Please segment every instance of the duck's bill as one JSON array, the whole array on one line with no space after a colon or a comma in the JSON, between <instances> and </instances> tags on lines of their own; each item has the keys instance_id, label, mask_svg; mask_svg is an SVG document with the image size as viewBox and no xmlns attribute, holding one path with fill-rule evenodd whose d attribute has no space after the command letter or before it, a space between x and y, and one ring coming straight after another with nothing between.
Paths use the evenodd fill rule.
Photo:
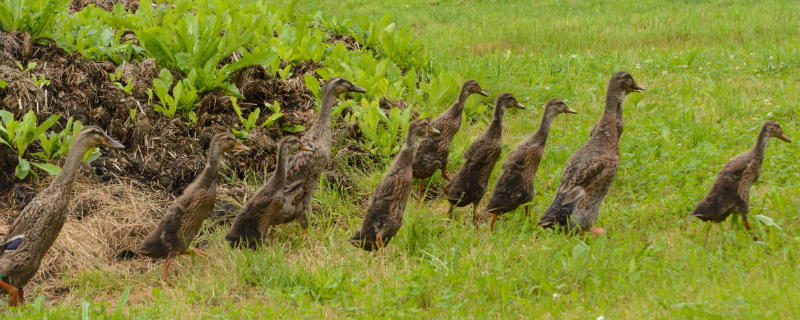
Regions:
<instances>
[{"instance_id":1,"label":"duck's bill","mask_svg":"<svg viewBox=\"0 0 800 320\"><path fill-rule=\"evenodd\" d=\"M524 110L526 109L521 103L517 102L516 104L512 106L512 107Z\"/></svg>"},{"instance_id":2,"label":"duck's bill","mask_svg":"<svg viewBox=\"0 0 800 320\"><path fill-rule=\"evenodd\" d=\"M349 90L353 92L363 93L367 92L367 90L354 84L353 83L353 87Z\"/></svg>"},{"instance_id":3,"label":"duck's bill","mask_svg":"<svg viewBox=\"0 0 800 320\"><path fill-rule=\"evenodd\" d=\"M124 145L110 137L106 135L104 140L103 143L104 144L110 147L115 148L124 148Z\"/></svg>"},{"instance_id":4,"label":"duck's bill","mask_svg":"<svg viewBox=\"0 0 800 320\"><path fill-rule=\"evenodd\" d=\"M488 93L484 92L486 91L481 90L477 93L480 95L485 96L483 97L488 97Z\"/></svg>"},{"instance_id":5,"label":"duck's bill","mask_svg":"<svg viewBox=\"0 0 800 320\"><path fill-rule=\"evenodd\" d=\"M791 143L791 142L790 138L783 133L782 133L777 137L783 141L788 142L786 143Z\"/></svg>"},{"instance_id":6,"label":"duck's bill","mask_svg":"<svg viewBox=\"0 0 800 320\"><path fill-rule=\"evenodd\" d=\"M632 91L635 92L640 92L646 90L646 88L641 86L637 84L634 84L633 87Z\"/></svg>"},{"instance_id":7,"label":"duck's bill","mask_svg":"<svg viewBox=\"0 0 800 320\"><path fill-rule=\"evenodd\" d=\"M441 132L433 127L431 127L433 126L429 127L428 133L435 134L441 134Z\"/></svg>"},{"instance_id":8,"label":"duck's bill","mask_svg":"<svg viewBox=\"0 0 800 320\"><path fill-rule=\"evenodd\" d=\"M302 148L301 146L300 150L307 151L314 151L314 149L306 145L302 145Z\"/></svg>"},{"instance_id":9,"label":"duck's bill","mask_svg":"<svg viewBox=\"0 0 800 320\"><path fill-rule=\"evenodd\" d=\"M243 144L239 143L237 145L232 148L235 150L248 151L252 150L251 149Z\"/></svg>"},{"instance_id":10,"label":"duck's bill","mask_svg":"<svg viewBox=\"0 0 800 320\"><path fill-rule=\"evenodd\" d=\"M570 108L571 107L567 107L565 110L566 113L573 114L577 114L577 110L576 112L575 110Z\"/></svg>"}]
</instances>

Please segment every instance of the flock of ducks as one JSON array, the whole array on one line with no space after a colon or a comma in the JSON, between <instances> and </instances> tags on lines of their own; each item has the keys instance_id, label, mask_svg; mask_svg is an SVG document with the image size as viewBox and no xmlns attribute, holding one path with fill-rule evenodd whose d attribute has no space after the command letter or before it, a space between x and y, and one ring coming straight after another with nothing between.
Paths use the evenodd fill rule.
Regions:
<instances>
[{"instance_id":1,"label":"flock of ducks","mask_svg":"<svg viewBox=\"0 0 800 320\"><path fill-rule=\"evenodd\" d=\"M449 214L457 207L473 206L473 222L477 224L479 214L477 210L488 189L488 181L502 150L502 124L507 108L525 109L510 93L500 94L496 99L492 123L464 152L464 164L452 178L447 173L451 141L460 128L465 102L471 94L487 95L475 80L467 80L463 85L455 103L434 120L420 119L410 122L403 145L371 196L362 227L349 240L354 246L370 251L382 249L400 230L413 178L419 179L420 202L424 194L424 180L439 171L447 183L443 190L450 205ZM262 242L273 226L298 221L305 237L312 199L323 171L330 161L332 139L331 111L339 95L366 90L343 78L332 78L324 86L320 116L302 138L287 136L279 142L276 168L269 180L257 190L237 216L225 238L233 247L254 247ZM603 229L594 227L602 203L615 177L619 164L619 140L623 131L622 104L628 94L645 90L626 72L616 72L609 81L603 114L591 132L589 140L571 156L566 164L554 199L537 224L545 228L556 228L565 232L603 234ZM79 132L60 174L26 206L0 242L0 291L9 293L9 306L24 306L24 287L37 271L43 258L64 225L73 182L86 151L100 145L118 148L124 147L96 126L86 126ZM157 227L142 243L137 253L151 258L166 259L161 281L166 281L172 258L186 254L207 255L190 245L215 204L219 166L223 154L231 150L250 150L229 133L219 133L210 142L207 166L172 204ZM493 229L497 217L523 205L526 216L534 194L533 181L543 154L550 127L555 117L562 113L577 114L560 99L552 99L546 102L540 127L531 136L517 145L508 155L489 201L481 214L491 215L489 230ZM752 230L747 220L750 186L758 179L768 139L774 137L791 143L777 122L765 121L753 149L735 157L722 168L711 190L690 215L705 221L722 222L732 213L740 213L747 229Z\"/></svg>"}]
</instances>

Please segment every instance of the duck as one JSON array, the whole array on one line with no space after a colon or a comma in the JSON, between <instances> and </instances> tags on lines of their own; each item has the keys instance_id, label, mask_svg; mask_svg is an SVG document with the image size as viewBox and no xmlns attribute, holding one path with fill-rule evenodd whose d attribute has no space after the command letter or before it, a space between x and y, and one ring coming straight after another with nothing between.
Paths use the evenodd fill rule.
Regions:
<instances>
[{"instance_id":1,"label":"duck","mask_svg":"<svg viewBox=\"0 0 800 320\"><path fill-rule=\"evenodd\" d=\"M24 287L36 273L40 267L43 258L52 246L65 223L67 216L67 208L72 196L72 188L84 156L87 151L101 145L116 148L124 148L124 146L107 135L105 131L96 126L85 126L78 132L61 171L48 187L39 193L27 204L0 241L0 287L3 293L9 293L9 305L13 307L25 305Z\"/></svg>"},{"instance_id":2,"label":"duck","mask_svg":"<svg viewBox=\"0 0 800 320\"><path fill-rule=\"evenodd\" d=\"M545 148L551 125L556 116L561 113L576 114L575 110L567 106L563 100L555 98L549 100L545 103L543 116L539 128L528 138L517 145L508 155L502 166L502 170L484 212L491 215L490 226L492 232L497 216L514 210L518 207L532 201L534 194L534 179ZM529 217L529 206L524 206L524 214Z\"/></svg>"},{"instance_id":3,"label":"duck","mask_svg":"<svg viewBox=\"0 0 800 320\"><path fill-rule=\"evenodd\" d=\"M450 178L447 173L447 167L449 159L450 148L453 138L460 128L464 109L467 99L475 93L488 98L488 94L482 90L479 84L476 80L466 80L462 85L456 101L449 108L434 119L430 121L431 125L442 133L440 134L429 134L424 137L416 153L412 167L413 178L419 179L419 200L421 201L424 196L424 180L434 175L437 170L439 170L443 179L449 182Z\"/></svg>"},{"instance_id":4,"label":"duck","mask_svg":"<svg viewBox=\"0 0 800 320\"><path fill-rule=\"evenodd\" d=\"M156 259L166 259L165 265L162 275L162 281L166 283L168 272L172 261L177 255L194 254L204 257L208 256L203 251L190 247L202 224L214 207L216 200L218 171L223 156L227 151L234 150L250 151L248 147L239 142L231 132L217 133L211 140L208 153L207 163L204 169L173 203L169 208L157 227L143 241L140 246L135 252L143 256Z\"/></svg>"},{"instance_id":5,"label":"duck","mask_svg":"<svg viewBox=\"0 0 800 320\"><path fill-rule=\"evenodd\" d=\"M303 145L299 138L295 136L287 136L279 142L276 168L269 180L258 189L242 210L238 213L230 230L226 233L225 238L233 248L241 245L252 248L262 240L262 235L269 231L270 227L285 222L284 217L278 216L284 204L284 191L286 176L287 157L299 151L315 151L310 147Z\"/></svg>"},{"instance_id":6,"label":"duck","mask_svg":"<svg viewBox=\"0 0 800 320\"><path fill-rule=\"evenodd\" d=\"M337 101L338 96L350 92L365 93L366 89L360 87L350 81L340 77L333 77L323 85L322 101L319 115L312 126L301 139L302 144L311 148L314 152L298 152L289 156L287 168L286 186L284 192L284 205L279 215L288 219L287 223L293 221L299 221L303 237L307 234L308 217L311 213L311 199L317 189L322 173L330 162L332 142L331 119L332 110Z\"/></svg>"},{"instance_id":7,"label":"duck","mask_svg":"<svg viewBox=\"0 0 800 320\"><path fill-rule=\"evenodd\" d=\"M766 150L767 143L770 138L775 137L787 143L791 143L790 139L783 131L779 123L775 121L765 121L760 128L754 147L747 151L736 156L726 163L718 173L713 186L704 199L697 203L695 209L688 215L704 221L721 222L726 220L731 213L739 213L747 230L753 232L747 218L749 211L749 191L752 185L759 177ZM706 235L710 229L706 229Z\"/></svg>"},{"instance_id":8,"label":"duck","mask_svg":"<svg viewBox=\"0 0 800 320\"><path fill-rule=\"evenodd\" d=\"M589 140L570 157L564 169L555 198L539 220L538 225L544 228L562 228L569 232L577 231L582 234L587 231L597 235L604 233L603 229L593 227L599 215L599 209L615 177L619 164L619 140L624 129L622 118L622 105L627 95L634 92L640 92L646 89L638 84L629 72L620 71L614 74L608 83L603 114L591 132Z\"/></svg>"},{"instance_id":9,"label":"duck","mask_svg":"<svg viewBox=\"0 0 800 320\"><path fill-rule=\"evenodd\" d=\"M418 119L409 123L404 143L388 170L384 174L381 180L377 185L369 201L369 205L361 228L353 237L348 240L351 244L366 251L373 251L384 248L397 233L402 226L404 214L413 179L412 166L414 155L420 139L430 134L439 134L440 131L431 126L428 119Z\"/></svg>"},{"instance_id":10,"label":"duck","mask_svg":"<svg viewBox=\"0 0 800 320\"><path fill-rule=\"evenodd\" d=\"M502 151L502 124L506 109L512 108L525 109L523 105L517 101L512 93L502 93L496 99L493 119L487 130L472 143L464 154L465 163L444 187L446 198L449 203L448 215L452 217L452 213L455 207L461 207L473 204L473 223L477 226L478 217L476 210L487 190L488 181L496 163Z\"/></svg>"}]
</instances>

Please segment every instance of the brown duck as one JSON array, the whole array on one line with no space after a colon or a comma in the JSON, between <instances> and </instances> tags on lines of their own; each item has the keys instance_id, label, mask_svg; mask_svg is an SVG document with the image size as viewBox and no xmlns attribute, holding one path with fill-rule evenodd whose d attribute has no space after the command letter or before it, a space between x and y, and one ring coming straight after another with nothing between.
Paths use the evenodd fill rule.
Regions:
<instances>
[{"instance_id":1,"label":"brown duck","mask_svg":"<svg viewBox=\"0 0 800 320\"><path fill-rule=\"evenodd\" d=\"M412 184L412 163L418 141L427 134L436 134L440 132L432 127L426 119L418 119L409 124L404 144L392 164L376 187L375 191L371 197L362 228L348 242L367 251L373 251L384 247L396 234L402 225L405 208Z\"/></svg>"},{"instance_id":2,"label":"brown duck","mask_svg":"<svg viewBox=\"0 0 800 320\"><path fill-rule=\"evenodd\" d=\"M451 180L447 174L447 165L449 160L450 146L454 135L459 131L462 120L463 112L466 102L470 95L477 94L484 96L489 96L481 88L476 80L466 80L462 86L456 102L452 106L430 122L432 126L441 132L441 134L430 134L424 137L416 153L412 167L413 177L419 179L419 190L420 200L422 200L424 193L424 179L432 176L437 170L441 170L442 177L446 180Z\"/></svg>"},{"instance_id":3,"label":"brown duck","mask_svg":"<svg viewBox=\"0 0 800 320\"><path fill-rule=\"evenodd\" d=\"M262 236L268 232L271 226L287 222L287 218L278 216L284 204L284 191L286 176L286 165L288 157L298 151L315 151L301 143L300 139L294 136L288 136L280 140L277 157L277 166L272 176L263 186L259 188L237 216L231 228L225 235L225 239L234 247L241 245L248 247L253 247L262 241Z\"/></svg>"},{"instance_id":4,"label":"brown duck","mask_svg":"<svg viewBox=\"0 0 800 320\"><path fill-rule=\"evenodd\" d=\"M772 121L766 121L761 127L754 148L738 155L726 163L718 174L712 188L704 199L699 202L690 216L699 218L703 221L723 222L732 213L739 213L746 229L753 231L747 219L747 215L749 211L749 191L753 183L758 180L768 140L772 137L776 137L788 143L792 142L784 133L779 123Z\"/></svg>"},{"instance_id":5,"label":"brown duck","mask_svg":"<svg viewBox=\"0 0 800 320\"><path fill-rule=\"evenodd\" d=\"M289 222L297 220L300 224L303 235L305 236L308 222L307 215L311 213L311 199L317 189L321 174L329 164L332 144L331 119L331 112L339 95L349 92L355 92L364 93L366 90L343 78L333 77L323 86L322 102L319 116L305 135L301 138L301 142L315 151L311 152L300 152L289 156L285 192L285 203L280 213L280 217L286 217Z\"/></svg>"},{"instance_id":6,"label":"brown duck","mask_svg":"<svg viewBox=\"0 0 800 320\"><path fill-rule=\"evenodd\" d=\"M224 153L230 150L249 150L249 148L238 142L235 136L231 133L220 133L213 137L209 148L207 164L202 172L183 192L170 207L158 226L142 243L136 253L152 258L166 259L165 267L162 276L162 281L166 281L171 261L175 256L192 253L207 256L201 251L190 247L191 243L215 204L217 188L218 169Z\"/></svg>"},{"instance_id":7,"label":"brown duck","mask_svg":"<svg viewBox=\"0 0 800 320\"><path fill-rule=\"evenodd\" d=\"M497 216L511 211L522 205L526 204L532 201L534 193L534 188L533 184L549 133L550 127L556 115L563 113L578 113L570 108L561 99L552 99L546 102L541 123L536 132L527 139L518 144L508 155L502 167L502 171L498 179L485 211L486 213L491 214L490 230L493 230L494 223ZM529 217L529 206L524 206L525 215Z\"/></svg>"},{"instance_id":8,"label":"brown duck","mask_svg":"<svg viewBox=\"0 0 800 320\"><path fill-rule=\"evenodd\" d=\"M486 192L489 178L502 149L502 123L506 109L511 108L525 109L523 105L517 101L511 93L505 93L497 96L493 119L487 130L472 143L464 155L465 163L443 189L450 204L448 215L452 214L454 207L461 207L471 204L473 205L473 223L477 223L476 209Z\"/></svg>"},{"instance_id":9,"label":"brown duck","mask_svg":"<svg viewBox=\"0 0 800 320\"><path fill-rule=\"evenodd\" d=\"M570 231L574 230L580 232L590 231L596 234L604 233L601 228L592 228L599 215L599 210L603 200L606 195L615 176L619 165L619 148L618 143L623 129L622 116L622 104L627 94L641 91L646 89L637 84L631 75L626 72L616 72L608 83L604 110L601 118L592 131L588 142L575 152L569 159L563 172L559 187L554 200L538 222L539 225L546 228L563 227Z\"/></svg>"},{"instance_id":10,"label":"brown duck","mask_svg":"<svg viewBox=\"0 0 800 320\"><path fill-rule=\"evenodd\" d=\"M3 293L9 292L9 306L20 306L25 304L24 295L24 287L39 269L43 257L51 247L66 221L68 204L72 195L72 186L84 156L87 151L99 145L105 145L116 148L124 148L121 144L111 138L100 128L93 126L86 126L80 130L72 146L62 170L49 186L28 203L19 216L13 223L8 232L0 241L0 286Z\"/></svg>"}]
</instances>

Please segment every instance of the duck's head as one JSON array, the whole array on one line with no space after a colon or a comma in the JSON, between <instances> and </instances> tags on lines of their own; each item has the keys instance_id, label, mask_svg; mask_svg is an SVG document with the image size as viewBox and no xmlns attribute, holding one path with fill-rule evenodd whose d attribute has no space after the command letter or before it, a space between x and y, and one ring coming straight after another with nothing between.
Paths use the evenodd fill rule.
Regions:
<instances>
[{"instance_id":1,"label":"duck's head","mask_svg":"<svg viewBox=\"0 0 800 320\"><path fill-rule=\"evenodd\" d=\"M292 154L298 151L314 151L314 149L308 146L304 145L298 137L294 136L287 136L282 139L279 143L281 150L286 150L288 154Z\"/></svg>"},{"instance_id":2,"label":"duck's head","mask_svg":"<svg viewBox=\"0 0 800 320\"><path fill-rule=\"evenodd\" d=\"M460 90L468 92L471 96L471 94L478 94L488 98L488 94L484 91L482 90L480 86L476 80L468 80L463 83L462 88L463 89Z\"/></svg>"},{"instance_id":3,"label":"duck's head","mask_svg":"<svg viewBox=\"0 0 800 320\"><path fill-rule=\"evenodd\" d=\"M367 91L366 89L362 88L347 80L341 77L335 77L330 79L326 82L324 86L323 91L328 92L328 91L332 92L337 96L349 92L356 92L363 93Z\"/></svg>"},{"instance_id":4,"label":"duck's head","mask_svg":"<svg viewBox=\"0 0 800 320\"><path fill-rule=\"evenodd\" d=\"M632 75L625 71L621 71L614 74L611 79L609 83L609 90L621 91L627 94L634 92L639 92L647 89L637 84Z\"/></svg>"},{"instance_id":5,"label":"duck's head","mask_svg":"<svg viewBox=\"0 0 800 320\"><path fill-rule=\"evenodd\" d=\"M234 134L227 132L217 134L212 138L211 145L211 149L217 149L222 153L226 152L230 150L238 150L249 151L249 148L238 141Z\"/></svg>"},{"instance_id":6,"label":"duck's head","mask_svg":"<svg viewBox=\"0 0 800 320\"><path fill-rule=\"evenodd\" d=\"M496 109L501 109L505 110L511 108L525 109L525 107L515 99L512 93L503 93L498 96L496 100Z\"/></svg>"},{"instance_id":7,"label":"duck's head","mask_svg":"<svg viewBox=\"0 0 800 320\"><path fill-rule=\"evenodd\" d=\"M80 130L76 139L76 143L80 144L85 145L89 148L93 148L100 145L106 145L110 147L117 148L125 148L122 144L108 136L104 130L99 127L95 126L85 126Z\"/></svg>"},{"instance_id":8,"label":"duck's head","mask_svg":"<svg viewBox=\"0 0 800 320\"><path fill-rule=\"evenodd\" d=\"M566 104L563 100L556 98L548 100L545 104L545 111L548 112L551 110L557 115L563 113L576 114L577 112L566 105Z\"/></svg>"},{"instance_id":9,"label":"duck's head","mask_svg":"<svg viewBox=\"0 0 800 320\"><path fill-rule=\"evenodd\" d=\"M420 137L424 137L428 134L439 135L441 132L430 125L429 120L427 119L418 119L409 123L407 134L410 136Z\"/></svg>"},{"instance_id":10,"label":"duck's head","mask_svg":"<svg viewBox=\"0 0 800 320\"><path fill-rule=\"evenodd\" d=\"M766 130L767 134L771 137L775 137L787 143L791 143L791 141L787 135L783 131L779 123L775 121L769 120L763 124L762 128Z\"/></svg>"}]
</instances>

